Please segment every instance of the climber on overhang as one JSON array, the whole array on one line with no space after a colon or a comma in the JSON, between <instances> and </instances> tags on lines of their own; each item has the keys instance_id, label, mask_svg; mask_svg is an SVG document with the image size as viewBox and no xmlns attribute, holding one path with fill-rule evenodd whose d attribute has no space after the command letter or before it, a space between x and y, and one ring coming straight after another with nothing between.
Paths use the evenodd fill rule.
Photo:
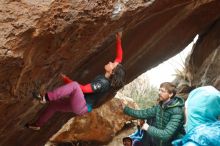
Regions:
<instances>
[{"instance_id":1,"label":"climber on overhang","mask_svg":"<svg viewBox=\"0 0 220 146\"><path fill-rule=\"evenodd\" d=\"M52 91L50 91L44 94L39 94L33 93L33 97L38 100L43 104L49 103L47 107L38 118L34 123L29 123L25 125L26 127L34 130L38 130L52 117L55 112L72 112L77 115L80 116L92 111L92 110L96 105L96 103L111 89L119 90L118 89L124 86L125 70L121 63L122 61L123 52L121 44L121 39L122 33L118 32L116 35L117 44L116 42L116 50L117 54L114 62L110 62L104 66L105 71L105 75L99 75L90 83L85 85L81 85L77 82L72 80L65 75L61 74L62 78L66 84ZM70 98L63 98L68 97Z\"/></svg>"}]
</instances>

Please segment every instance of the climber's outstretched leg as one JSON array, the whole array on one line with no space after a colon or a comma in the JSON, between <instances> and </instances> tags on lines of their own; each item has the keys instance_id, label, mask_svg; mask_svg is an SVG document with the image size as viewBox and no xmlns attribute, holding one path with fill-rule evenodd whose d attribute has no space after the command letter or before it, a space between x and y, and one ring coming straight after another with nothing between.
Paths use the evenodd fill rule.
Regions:
<instances>
[{"instance_id":1,"label":"climber's outstretched leg","mask_svg":"<svg viewBox=\"0 0 220 146\"><path fill-rule=\"evenodd\" d=\"M77 115L82 115L88 112L85 99L83 94L79 86L76 82L73 82L66 85L60 87L51 92L48 92L47 94L50 102L49 102L48 106L39 117L34 124L27 124L26 127L34 130L38 130L53 116L55 112L72 112L76 114ZM68 96L69 96L69 98L61 98Z\"/></svg>"},{"instance_id":2,"label":"climber's outstretched leg","mask_svg":"<svg viewBox=\"0 0 220 146\"><path fill-rule=\"evenodd\" d=\"M74 81L64 85L57 88L52 91L50 91L45 94L40 94L36 92L33 92L32 94L34 98L38 100L42 103L45 104L46 102L58 100L64 97L70 97L71 94L75 92L78 94L83 94L79 84L78 83ZM79 93L80 92L82 93Z\"/></svg>"},{"instance_id":3,"label":"climber's outstretched leg","mask_svg":"<svg viewBox=\"0 0 220 146\"><path fill-rule=\"evenodd\" d=\"M31 123L29 123L25 125L28 128L35 130L40 130L40 129L54 114L54 113L58 111L63 112L72 112L72 109L69 103L70 103L70 99L68 98L66 98L64 99L50 102L46 108L40 115L36 121L37 122Z\"/></svg>"}]
</instances>

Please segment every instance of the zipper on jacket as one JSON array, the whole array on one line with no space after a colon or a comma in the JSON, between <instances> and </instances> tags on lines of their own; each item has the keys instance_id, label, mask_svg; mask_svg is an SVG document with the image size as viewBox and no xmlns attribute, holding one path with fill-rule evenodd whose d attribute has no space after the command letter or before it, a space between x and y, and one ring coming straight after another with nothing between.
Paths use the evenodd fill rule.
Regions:
<instances>
[{"instance_id":1,"label":"zipper on jacket","mask_svg":"<svg viewBox=\"0 0 220 146\"><path fill-rule=\"evenodd\" d=\"M162 126L163 114L163 108L161 106L161 128ZM162 140L160 140L160 146L162 146Z\"/></svg>"}]
</instances>

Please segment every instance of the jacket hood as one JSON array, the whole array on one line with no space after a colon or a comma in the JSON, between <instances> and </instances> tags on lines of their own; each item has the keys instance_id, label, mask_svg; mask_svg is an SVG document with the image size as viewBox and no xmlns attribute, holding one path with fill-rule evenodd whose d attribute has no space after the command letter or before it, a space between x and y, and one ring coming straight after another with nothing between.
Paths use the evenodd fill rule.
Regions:
<instances>
[{"instance_id":1,"label":"jacket hood","mask_svg":"<svg viewBox=\"0 0 220 146\"><path fill-rule=\"evenodd\" d=\"M165 108L179 107L183 107L184 105L184 99L181 97L176 96L172 98L171 99L168 103L167 103L162 106Z\"/></svg>"}]
</instances>

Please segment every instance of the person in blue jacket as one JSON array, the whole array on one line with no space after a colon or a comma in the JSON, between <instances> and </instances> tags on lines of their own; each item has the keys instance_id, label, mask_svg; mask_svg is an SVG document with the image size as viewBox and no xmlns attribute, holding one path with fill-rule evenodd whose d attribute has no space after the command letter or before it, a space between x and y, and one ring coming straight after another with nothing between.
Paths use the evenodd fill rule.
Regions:
<instances>
[{"instance_id":1,"label":"person in blue jacket","mask_svg":"<svg viewBox=\"0 0 220 146\"><path fill-rule=\"evenodd\" d=\"M174 141L172 145L179 146L198 146L202 145L207 146L219 146L220 144L220 123L219 119L220 113L220 93L217 89L212 86L202 86L204 87L199 87L191 91L185 103L185 115L186 119L185 128L186 134L182 139Z\"/></svg>"},{"instance_id":2,"label":"person in blue jacket","mask_svg":"<svg viewBox=\"0 0 220 146\"><path fill-rule=\"evenodd\" d=\"M144 142L144 135L145 131L141 129L141 128L145 122L145 120L141 119L138 120L137 130L133 133L130 135L129 136L132 140L133 141L132 146L143 146Z\"/></svg>"},{"instance_id":3,"label":"person in blue jacket","mask_svg":"<svg viewBox=\"0 0 220 146\"><path fill-rule=\"evenodd\" d=\"M185 107L186 121L185 128L186 132L188 132L193 128L202 124L204 124L217 121L218 120L218 116L220 116L220 93L217 89L212 86L202 86L204 87L199 87L193 90L190 93L185 103Z\"/></svg>"}]
</instances>

